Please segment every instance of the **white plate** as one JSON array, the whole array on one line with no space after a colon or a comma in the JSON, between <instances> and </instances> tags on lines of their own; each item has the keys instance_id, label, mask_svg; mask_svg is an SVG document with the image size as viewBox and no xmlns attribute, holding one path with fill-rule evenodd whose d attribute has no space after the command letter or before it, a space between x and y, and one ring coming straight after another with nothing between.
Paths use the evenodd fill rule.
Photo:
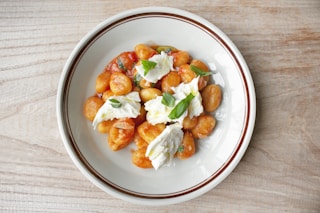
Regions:
<instances>
[{"instance_id":1,"label":"white plate","mask_svg":"<svg viewBox=\"0 0 320 213\"><path fill-rule=\"evenodd\" d=\"M118 14L101 23L85 36L74 49L65 66L58 86L57 103L57 112L58 124L65 147L77 167L92 182L106 192L114 196L130 202L147 205L166 205L186 201L201 195L212 189L229 175L239 162L248 146L254 127L256 107L254 86L246 63L237 48L225 34L211 23L200 17L191 13L173 8L153 7L135 9ZM83 105L86 98L94 94L95 79L109 61L122 52L132 50L137 43L153 43L165 45L170 45L182 50L188 51L190 55L205 62L216 71L211 80L221 86L223 91L223 102L215 114L217 125L212 135L206 139L198 142L196 154L191 158L183 161L176 159L173 167L162 168L157 171L150 169L140 169L131 163L131 146L117 152L109 151L105 136L92 129L91 123L86 120L82 113Z\"/></svg>"}]
</instances>

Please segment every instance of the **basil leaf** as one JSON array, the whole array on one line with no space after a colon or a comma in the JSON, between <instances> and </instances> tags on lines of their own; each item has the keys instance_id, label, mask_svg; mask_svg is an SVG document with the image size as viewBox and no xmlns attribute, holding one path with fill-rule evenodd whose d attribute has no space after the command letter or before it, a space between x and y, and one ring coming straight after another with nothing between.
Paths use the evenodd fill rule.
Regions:
<instances>
[{"instance_id":1,"label":"basil leaf","mask_svg":"<svg viewBox=\"0 0 320 213\"><path fill-rule=\"evenodd\" d=\"M175 99L174 96L173 96L169 93L165 92L164 94L163 92L163 97L161 103L167 106L172 107L173 107L175 103Z\"/></svg>"},{"instance_id":2,"label":"basil leaf","mask_svg":"<svg viewBox=\"0 0 320 213\"><path fill-rule=\"evenodd\" d=\"M127 71L127 69L124 65L121 59L122 58L117 58L117 64L120 69L124 71Z\"/></svg>"},{"instance_id":3,"label":"basil leaf","mask_svg":"<svg viewBox=\"0 0 320 213\"><path fill-rule=\"evenodd\" d=\"M144 69L144 76L146 76L149 72L151 70L156 67L157 63L152 61L147 60L143 60L142 58L141 62Z\"/></svg>"},{"instance_id":4,"label":"basil leaf","mask_svg":"<svg viewBox=\"0 0 320 213\"><path fill-rule=\"evenodd\" d=\"M109 99L109 101L112 107L115 108L120 108L122 105L118 100L114 99Z\"/></svg>"},{"instance_id":5,"label":"basil leaf","mask_svg":"<svg viewBox=\"0 0 320 213\"><path fill-rule=\"evenodd\" d=\"M182 145L179 145L177 152L182 153L184 150L184 145L180 144Z\"/></svg>"},{"instance_id":6,"label":"basil leaf","mask_svg":"<svg viewBox=\"0 0 320 213\"><path fill-rule=\"evenodd\" d=\"M170 113L168 116L170 119L176 119L178 118L186 111L194 97L195 97L191 92L189 95L178 103Z\"/></svg>"},{"instance_id":7,"label":"basil leaf","mask_svg":"<svg viewBox=\"0 0 320 213\"><path fill-rule=\"evenodd\" d=\"M214 74L211 72L207 72L194 65L190 65L191 70L196 73L197 76L206 76Z\"/></svg>"}]
</instances>

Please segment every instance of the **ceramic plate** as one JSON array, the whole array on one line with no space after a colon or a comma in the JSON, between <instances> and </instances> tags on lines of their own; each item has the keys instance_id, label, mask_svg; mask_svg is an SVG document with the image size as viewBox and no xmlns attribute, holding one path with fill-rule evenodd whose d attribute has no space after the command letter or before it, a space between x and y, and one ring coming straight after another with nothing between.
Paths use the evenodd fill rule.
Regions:
<instances>
[{"instance_id":1,"label":"ceramic plate","mask_svg":"<svg viewBox=\"0 0 320 213\"><path fill-rule=\"evenodd\" d=\"M59 127L64 144L70 156L75 164L84 175L97 186L111 195L133 203L148 205L166 205L186 201L199 196L211 190L228 176L240 161L250 141L254 126L256 109L255 94L254 87L249 70L245 61L236 47L226 35L210 22L194 14L173 8L153 7L149 8L140 8L124 12L107 19L96 27L83 38L75 48L66 63L58 86L57 103L57 115ZM106 136L94 131L90 123L83 115L83 105L87 97L94 95L95 79L109 61L122 52L133 50L134 46L140 43L146 43L168 45L187 51L190 55L207 63L211 70L216 70L211 81L221 86L223 93L223 100L218 110L214 113L217 120L217 125L213 133L207 138L197 142L197 151L195 155L184 161L175 159L174 166L161 168L157 172L153 169L140 169L131 163L131 146L115 153L108 148Z\"/></svg>"}]
</instances>

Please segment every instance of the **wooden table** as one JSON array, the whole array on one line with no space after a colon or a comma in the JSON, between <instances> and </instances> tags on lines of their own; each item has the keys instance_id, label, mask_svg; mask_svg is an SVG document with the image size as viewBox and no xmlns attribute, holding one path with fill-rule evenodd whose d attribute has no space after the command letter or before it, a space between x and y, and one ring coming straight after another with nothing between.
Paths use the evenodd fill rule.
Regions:
<instances>
[{"instance_id":1,"label":"wooden table","mask_svg":"<svg viewBox=\"0 0 320 213\"><path fill-rule=\"evenodd\" d=\"M144 0L136 1L70 1L60 0L54 1L32 0L28 1L10 0L1 0L0 5L0 132L0 212L7 212L149 212L316 212L320 212L320 0L276 0L262 1L252 0L226 1L222 0L190 1L175 0L151 1ZM250 68L255 84L257 99L257 116L255 129L252 140L244 157L231 175L213 190L198 198L188 202L171 206L148 208L128 203L110 196L99 189L86 179L73 164L64 147L57 127L55 106L58 81L64 65L73 48L86 33L103 20L124 10L145 6L173 6L174 7L190 11L207 19L224 31L240 49Z\"/></svg>"}]
</instances>

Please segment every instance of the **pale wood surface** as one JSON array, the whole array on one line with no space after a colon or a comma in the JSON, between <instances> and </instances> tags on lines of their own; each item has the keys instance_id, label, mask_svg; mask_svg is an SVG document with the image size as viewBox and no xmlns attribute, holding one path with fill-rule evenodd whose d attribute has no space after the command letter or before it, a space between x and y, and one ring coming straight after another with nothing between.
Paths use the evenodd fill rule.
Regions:
<instances>
[{"instance_id":1,"label":"pale wood surface","mask_svg":"<svg viewBox=\"0 0 320 213\"><path fill-rule=\"evenodd\" d=\"M174 0L152 1L110 1L92 0L73 1L61 0L54 1L34 0L27 1L9 0L0 0L0 7L0 183L0 212L7 212L191 212L320 212L320 0L271 0L265 1L251 0L227 1L223 0L189 1ZM67 58L77 43L86 33L103 20L121 11L138 7L155 5L174 7L187 10L208 19L226 33L238 47L246 59L255 83L257 98L257 117L255 131L249 147L242 161L230 176L213 190L195 200L172 206L148 208L128 203L112 197L97 188L83 176L73 164L64 147L59 134L56 119L55 104L58 80Z\"/></svg>"}]
</instances>

